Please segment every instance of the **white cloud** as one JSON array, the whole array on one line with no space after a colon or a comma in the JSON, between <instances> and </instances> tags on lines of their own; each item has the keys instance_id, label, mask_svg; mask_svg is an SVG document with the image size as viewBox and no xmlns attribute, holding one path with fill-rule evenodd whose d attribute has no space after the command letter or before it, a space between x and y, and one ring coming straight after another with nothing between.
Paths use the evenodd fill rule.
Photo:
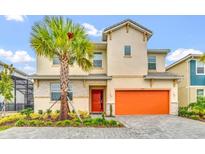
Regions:
<instances>
[{"instance_id":1,"label":"white cloud","mask_svg":"<svg viewBox=\"0 0 205 154\"><path fill-rule=\"evenodd\" d=\"M35 73L35 68L29 65L26 65L21 69L28 74L32 74Z\"/></svg>"},{"instance_id":2,"label":"white cloud","mask_svg":"<svg viewBox=\"0 0 205 154\"><path fill-rule=\"evenodd\" d=\"M34 61L34 57L33 59L26 51L20 50L13 52L9 50L0 49L0 56L3 57L13 63L21 63L30 62Z\"/></svg>"},{"instance_id":3,"label":"white cloud","mask_svg":"<svg viewBox=\"0 0 205 154\"><path fill-rule=\"evenodd\" d=\"M101 36L102 34L102 30L98 30L95 26L87 23L84 23L82 24L86 30L88 35L95 36Z\"/></svg>"},{"instance_id":4,"label":"white cloud","mask_svg":"<svg viewBox=\"0 0 205 154\"><path fill-rule=\"evenodd\" d=\"M21 15L7 15L3 16L7 19L6 20L10 21L13 20L19 22L23 22L25 18L25 16Z\"/></svg>"},{"instance_id":5,"label":"white cloud","mask_svg":"<svg viewBox=\"0 0 205 154\"><path fill-rule=\"evenodd\" d=\"M169 54L166 59L171 62L177 61L178 60L188 55L189 54L202 54L203 52L199 50L194 49L190 49L180 48L170 53Z\"/></svg>"}]
</instances>

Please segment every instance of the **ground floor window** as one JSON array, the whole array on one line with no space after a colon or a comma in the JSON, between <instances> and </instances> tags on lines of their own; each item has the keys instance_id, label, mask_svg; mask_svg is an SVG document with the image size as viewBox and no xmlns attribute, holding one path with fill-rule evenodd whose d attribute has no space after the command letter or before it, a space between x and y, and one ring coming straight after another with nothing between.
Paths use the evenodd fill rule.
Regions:
<instances>
[{"instance_id":1,"label":"ground floor window","mask_svg":"<svg viewBox=\"0 0 205 154\"><path fill-rule=\"evenodd\" d=\"M204 89L197 89L197 97L202 96L204 96Z\"/></svg>"},{"instance_id":2,"label":"ground floor window","mask_svg":"<svg viewBox=\"0 0 205 154\"><path fill-rule=\"evenodd\" d=\"M60 83L58 82L54 83L51 83L51 100L54 101L60 100ZM72 86L70 82L68 85L68 95L70 99L71 100L72 100L73 94Z\"/></svg>"},{"instance_id":3,"label":"ground floor window","mask_svg":"<svg viewBox=\"0 0 205 154\"><path fill-rule=\"evenodd\" d=\"M55 101L60 99L60 83L51 83L51 100L54 101L55 99Z\"/></svg>"}]
</instances>

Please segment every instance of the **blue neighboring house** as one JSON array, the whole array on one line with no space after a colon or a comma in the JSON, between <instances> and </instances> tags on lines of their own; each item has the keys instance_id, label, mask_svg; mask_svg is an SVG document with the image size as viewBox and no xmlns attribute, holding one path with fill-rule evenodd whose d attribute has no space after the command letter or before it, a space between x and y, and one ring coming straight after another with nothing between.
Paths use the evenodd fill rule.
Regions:
<instances>
[{"instance_id":1,"label":"blue neighboring house","mask_svg":"<svg viewBox=\"0 0 205 154\"><path fill-rule=\"evenodd\" d=\"M179 105L182 106L186 106L191 103L196 102L198 96L204 96L205 94L205 63L199 61L201 56L200 54L190 54L185 57L168 66L166 69L168 72L172 72L183 76L183 78L179 82L178 87Z\"/></svg>"}]
</instances>

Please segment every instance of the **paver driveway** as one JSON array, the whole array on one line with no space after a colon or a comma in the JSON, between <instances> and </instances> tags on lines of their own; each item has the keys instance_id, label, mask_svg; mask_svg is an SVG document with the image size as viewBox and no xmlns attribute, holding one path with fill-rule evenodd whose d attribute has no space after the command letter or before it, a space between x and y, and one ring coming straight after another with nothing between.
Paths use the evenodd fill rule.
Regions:
<instances>
[{"instance_id":1,"label":"paver driveway","mask_svg":"<svg viewBox=\"0 0 205 154\"><path fill-rule=\"evenodd\" d=\"M121 116L116 118L127 126L124 128L74 128L70 127L62 128L54 128L50 127L38 128L13 128L0 132L0 138L46 138L50 139L53 138L98 138L96 139L103 138L152 138L156 139L161 138L165 139L170 138L205 138L205 123L188 119L182 118L175 116L167 115L165 116L158 115L154 116Z\"/></svg>"}]
</instances>

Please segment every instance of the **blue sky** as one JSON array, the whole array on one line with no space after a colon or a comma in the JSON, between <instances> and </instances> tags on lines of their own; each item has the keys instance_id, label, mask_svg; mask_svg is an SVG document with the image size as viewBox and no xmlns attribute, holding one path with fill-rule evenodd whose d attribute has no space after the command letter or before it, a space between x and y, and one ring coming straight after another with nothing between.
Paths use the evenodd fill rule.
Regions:
<instances>
[{"instance_id":1,"label":"blue sky","mask_svg":"<svg viewBox=\"0 0 205 154\"><path fill-rule=\"evenodd\" d=\"M148 43L148 48L167 48L171 49L171 53L166 57L166 63L169 64L190 53L202 53L205 49L205 29L204 31L205 23L205 16L126 16L120 15L122 16L66 16L74 21L74 22L82 24L86 28L88 33L91 40L96 41L101 41L101 33L103 29L122 20L129 18L135 21L153 31L153 35ZM0 60L4 62L9 64L13 63L15 67L19 69L28 73L35 73L35 54L30 46L29 41L30 36L31 28L34 22L42 20L43 16L20 16L17 15L13 16L0 16Z\"/></svg>"}]
</instances>

